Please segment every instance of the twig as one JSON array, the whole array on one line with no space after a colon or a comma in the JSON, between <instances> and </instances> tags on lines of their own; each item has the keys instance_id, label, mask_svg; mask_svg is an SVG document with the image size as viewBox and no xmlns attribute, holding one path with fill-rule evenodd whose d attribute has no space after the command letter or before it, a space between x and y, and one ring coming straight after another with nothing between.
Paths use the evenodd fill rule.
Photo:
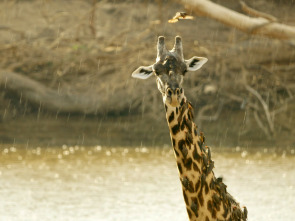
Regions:
<instances>
[{"instance_id":1,"label":"twig","mask_svg":"<svg viewBox=\"0 0 295 221\"><path fill-rule=\"evenodd\" d=\"M96 37L96 32L95 25L94 21L95 23L95 19L96 5L96 0L93 0L92 2L92 6L90 18L89 27L91 31L94 38Z\"/></svg>"},{"instance_id":2,"label":"twig","mask_svg":"<svg viewBox=\"0 0 295 221\"><path fill-rule=\"evenodd\" d=\"M288 103L293 100L294 100L295 97L293 96L288 98L287 98L284 103L284 104L281 105L281 107L270 112L271 115L274 120L275 115L280 113L284 111L287 111L288 109Z\"/></svg>"},{"instance_id":3,"label":"twig","mask_svg":"<svg viewBox=\"0 0 295 221\"><path fill-rule=\"evenodd\" d=\"M254 117L258 125L263 131L268 138L271 138L269 131L263 124L258 115L257 111L253 111Z\"/></svg>"},{"instance_id":4,"label":"twig","mask_svg":"<svg viewBox=\"0 0 295 221\"><path fill-rule=\"evenodd\" d=\"M22 39L23 38L25 37L25 32L13 29L13 28L7 26L1 25L0 26L0 32L1 30L6 31L10 31L20 35Z\"/></svg>"},{"instance_id":5,"label":"twig","mask_svg":"<svg viewBox=\"0 0 295 221\"><path fill-rule=\"evenodd\" d=\"M210 121L214 121L218 119L220 114L222 110L223 104L223 102L219 102L221 103L218 106L218 108L216 112L213 116L204 116L203 113L208 110L212 109L215 105L214 104L210 104L203 107L199 110L198 115L197 117L198 121L205 120Z\"/></svg>"},{"instance_id":6,"label":"twig","mask_svg":"<svg viewBox=\"0 0 295 221\"><path fill-rule=\"evenodd\" d=\"M266 103L258 92L254 89L248 85L245 85L246 89L255 96L257 97L261 104L264 110L267 120L271 133L275 132L274 131L274 124L270 114L268 105Z\"/></svg>"},{"instance_id":7,"label":"twig","mask_svg":"<svg viewBox=\"0 0 295 221\"><path fill-rule=\"evenodd\" d=\"M232 100L242 103L245 101L245 98L243 98L234 94L229 93L225 92L222 92L222 94ZM256 110L259 110L259 108L256 104L250 103L247 101L246 105L249 107L250 107Z\"/></svg>"}]
</instances>

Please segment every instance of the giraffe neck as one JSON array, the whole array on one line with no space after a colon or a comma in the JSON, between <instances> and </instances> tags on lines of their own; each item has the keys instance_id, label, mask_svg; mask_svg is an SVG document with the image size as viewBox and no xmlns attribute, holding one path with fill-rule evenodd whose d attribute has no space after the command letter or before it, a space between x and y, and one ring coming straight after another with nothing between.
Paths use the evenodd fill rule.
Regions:
<instances>
[{"instance_id":1,"label":"giraffe neck","mask_svg":"<svg viewBox=\"0 0 295 221\"><path fill-rule=\"evenodd\" d=\"M186 207L190 221L195 220L227 220L231 218L234 220L246 220L245 215L240 208L238 203L226 192L226 185L222 183L222 178L215 178L213 171L214 163L211 159L211 155L210 148L204 146L205 139L202 133L198 136L196 124L193 121L193 107L187 100L185 96L178 107L173 107L168 104L165 104L166 116L169 128L180 178L182 185L183 194Z\"/></svg>"}]
</instances>

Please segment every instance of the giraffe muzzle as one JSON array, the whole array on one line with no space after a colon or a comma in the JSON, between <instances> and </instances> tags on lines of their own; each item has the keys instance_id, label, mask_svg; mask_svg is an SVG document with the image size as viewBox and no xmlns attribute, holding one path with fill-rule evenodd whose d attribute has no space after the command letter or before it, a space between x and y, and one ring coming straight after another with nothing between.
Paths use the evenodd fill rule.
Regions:
<instances>
[{"instance_id":1,"label":"giraffe muzzle","mask_svg":"<svg viewBox=\"0 0 295 221\"><path fill-rule=\"evenodd\" d=\"M167 95L171 97L171 96L175 95L178 96L182 93L182 89L180 88L170 89L172 88L167 88Z\"/></svg>"},{"instance_id":2,"label":"giraffe muzzle","mask_svg":"<svg viewBox=\"0 0 295 221\"><path fill-rule=\"evenodd\" d=\"M179 105L179 103L180 97L183 91L182 88L173 88L173 89L169 87L169 88L166 89L166 94L168 103L170 103L170 105L175 107Z\"/></svg>"}]
</instances>

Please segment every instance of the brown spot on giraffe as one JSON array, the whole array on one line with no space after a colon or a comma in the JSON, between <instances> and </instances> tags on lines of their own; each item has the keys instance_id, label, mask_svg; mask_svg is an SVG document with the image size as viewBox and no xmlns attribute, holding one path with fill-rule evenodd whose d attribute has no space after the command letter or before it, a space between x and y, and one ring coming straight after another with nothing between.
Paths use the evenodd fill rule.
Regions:
<instances>
[{"instance_id":1,"label":"brown spot on giraffe","mask_svg":"<svg viewBox=\"0 0 295 221\"><path fill-rule=\"evenodd\" d=\"M168 120L169 124L170 123L174 120L174 112L172 112L169 117Z\"/></svg>"},{"instance_id":2,"label":"brown spot on giraffe","mask_svg":"<svg viewBox=\"0 0 295 221\"><path fill-rule=\"evenodd\" d=\"M191 194L192 193L194 192L193 182L191 180L189 181L188 190Z\"/></svg>"},{"instance_id":3,"label":"brown spot on giraffe","mask_svg":"<svg viewBox=\"0 0 295 221\"><path fill-rule=\"evenodd\" d=\"M175 151L175 155L182 185L184 201L185 202L188 214L190 220L210 220L209 218L221 220L239 220L234 217L246 217L236 201L228 196L226 190L226 186L217 180L214 175L210 157L203 147L206 140L202 132L198 137L197 127L193 121L194 117L192 104L185 97L182 87L183 79L186 72L196 71L206 63L207 59L202 57L193 57L188 60L184 59L181 39L178 35L175 39L175 44L173 49L169 51L166 49L164 37L159 37L157 47L157 58L155 64L145 67L141 66L132 73L132 76L142 79L146 79L155 74L157 81L157 86L162 95L166 113L166 117L170 131L171 140ZM235 214L229 204L236 205ZM215 193L219 193L218 198L213 197ZM212 177L212 179L206 179L206 177ZM208 165L212 167L208 169Z\"/></svg>"},{"instance_id":4,"label":"brown spot on giraffe","mask_svg":"<svg viewBox=\"0 0 295 221\"><path fill-rule=\"evenodd\" d=\"M183 98L180 104L180 106L183 106L185 102L185 99Z\"/></svg>"},{"instance_id":5,"label":"brown spot on giraffe","mask_svg":"<svg viewBox=\"0 0 295 221\"><path fill-rule=\"evenodd\" d=\"M188 201L187 194L185 192L185 190L183 190L184 202L185 200L186 205L190 204L189 203Z\"/></svg>"},{"instance_id":6,"label":"brown spot on giraffe","mask_svg":"<svg viewBox=\"0 0 295 221\"><path fill-rule=\"evenodd\" d=\"M193 182L186 177L180 179L182 183L184 190L187 190L192 193L193 192L194 192Z\"/></svg>"},{"instance_id":7,"label":"brown spot on giraffe","mask_svg":"<svg viewBox=\"0 0 295 221\"><path fill-rule=\"evenodd\" d=\"M209 186L207 182L206 182L204 186L205 186L205 193L208 194L209 192Z\"/></svg>"},{"instance_id":8,"label":"brown spot on giraffe","mask_svg":"<svg viewBox=\"0 0 295 221\"><path fill-rule=\"evenodd\" d=\"M197 197L193 197L191 198L192 202L193 202L198 206L196 207L200 206L198 204L198 198Z\"/></svg>"},{"instance_id":9,"label":"brown spot on giraffe","mask_svg":"<svg viewBox=\"0 0 295 221\"><path fill-rule=\"evenodd\" d=\"M191 213L190 208L187 207L186 210L187 208L187 212L190 219L192 218L192 211Z\"/></svg>"},{"instance_id":10,"label":"brown spot on giraffe","mask_svg":"<svg viewBox=\"0 0 295 221\"><path fill-rule=\"evenodd\" d=\"M185 127L185 124L183 120L181 124L180 130L183 131Z\"/></svg>"},{"instance_id":11,"label":"brown spot on giraffe","mask_svg":"<svg viewBox=\"0 0 295 221\"><path fill-rule=\"evenodd\" d=\"M193 107L191 103L189 103L189 107L188 116L191 121L193 121L194 117Z\"/></svg>"},{"instance_id":12,"label":"brown spot on giraffe","mask_svg":"<svg viewBox=\"0 0 295 221\"><path fill-rule=\"evenodd\" d=\"M187 159L188 151L187 147L183 146L182 150L182 154L184 158L183 157L184 165Z\"/></svg>"},{"instance_id":13,"label":"brown spot on giraffe","mask_svg":"<svg viewBox=\"0 0 295 221\"><path fill-rule=\"evenodd\" d=\"M195 192L197 192L199 190L200 186L200 180L198 180L195 185Z\"/></svg>"},{"instance_id":14,"label":"brown spot on giraffe","mask_svg":"<svg viewBox=\"0 0 295 221\"><path fill-rule=\"evenodd\" d=\"M184 133L186 134L186 142L189 147L191 146L192 143L193 145L193 140L192 135L188 132Z\"/></svg>"},{"instance_id":15,"label":"brown spot on giraffe","mask_svg":"<svg viewBox=\"0 0 295 221\"><path fill-rule=\"evenodd\" d=\"M186 169L187 170L191 170L192 164L192 160L193 159L189 158L187 160L186 158L184 165Z\"/></svg>"},{"instance_id":16,"label":"brown spot on giraffe","mask_svg":"<svg viewBox=\"0 0 295 221\"><path fill-rule=\"evenodd\" d=\"M180 122L181 122L183 118L184 113L186 109L186 106L181 106L180 109L180 114L179 114L177 119L179 123Z\"/></svg>"},{"instance_id":17,"label":"brown spot on giraffe","mask_svg":"<svg viewBox=\"0 0 295 221\"><path fill-rule=\"evenodd\" d=\"M198 198L200 206L202 207L204 204L204 200L203 195L202 191L203 192L201 189L198 194Z\"/></svg>"},{"instance_id":18,"label":"brown spot on giraffe","mask_svg":"<svg viewBox=\"0 0 295 221\"><path fill-rule=\"evenodd\" d=\"M198 214L198 203L197 199L192 199L191 207L190 208L193 212L196 217L200 216Z\"/></svg>"},{"instance_id":19,"label":"brown spot on giraffe","mask_svg":"<svg viewBox=\"0 0 295 221\"><path fill-rule=\"evenodd\" d=\"M199 163L201 162L201 158L203 158L198 154L196 145L194 145L193 158Z\"/></svg>"},{"instance_id":20,"label":"brown spot on giraffe","mask_svg":"<svg viewBox=\"0 0 295 221\"><path fill-rule=\"evenodd\" d=\"M177 163L178 169L181 175L182 174L182 170L183 172L182 167L180 163Z\"/></svg>"},{"instance_id":21,"label":"brown spot on giraffe","mask_svg":"<svg viewBox=\"0 0 295 221\"><path fill-rule=\"evenodd\" d=\"M194 161L193 163L193 167L194 171L198 172L199 174L201 172L196 163Z\"/></svg>"},{"instance_id":22,"label":"brown spot on giraffe","mask_svg":"<svg viewBox=\"0 0 295 221\"><path fill-rule=\"evenodd\" d=\"M171 128L173 135L176 135L179 131L180 127L179 129L179 124L177 124Z\"/></svg>"},{"instance_id":23,"label":"brown spot on giraffe","mask_svg":"<svg viewBox=\"0 0 295 221\"><path fill-rule=\"evenodd\" d=\"M207 203L207 207L208 211L212 214L213 209L212 205L212 201L210 199Z\"/></svg>"},{"instance_id":24,"label":"brown spot on giraffe","mask_svg":"<svg viewBox=\"0 0 295 221\"><path fill-rule=\"evenodd\" d=\"M175 139L172 138L172 144L174 148L175 146Z\"/></svg>"},{"instance_id":25,"label":"brown spot on giraffe","mask_svg":"<svg viewBox=\"0 0 295 221\"><path fill-rule=\"evenodd\" d=\"M216 219L216 211L213 207L212 214L212 218L215 219Z\"/></svg>"},{"instance_id":26,"label":"brown spot on giraffe","mask_svg":"<svg viewBox=\"0 0 295 221\"><path fill-rule=\"evenodd\" d=\"M183 140L179 140L178 143L178 148L183 154L183 150L185 147L185 141ZM185 155L184 157L186 157Z\"/></svg>"}]
</instances>

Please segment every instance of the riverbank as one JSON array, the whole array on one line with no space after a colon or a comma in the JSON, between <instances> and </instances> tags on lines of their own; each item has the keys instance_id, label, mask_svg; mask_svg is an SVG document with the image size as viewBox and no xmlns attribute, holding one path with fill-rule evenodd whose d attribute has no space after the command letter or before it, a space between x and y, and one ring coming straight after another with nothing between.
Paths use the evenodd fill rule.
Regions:
<instances>
[{"instance_id":1,"label":"riverbank","mask_svg":"<svg viewBox=\"0 0 295 221\"><path fill-rule=\"evenodd\" d=\"M97 145L110 146L170 146L171 144L169 132L165 117L163 112L157 119L150 117L134 115L117 117L101 116L97 117L93 116L66 116L62 115L50 116L27 116L22 118L18 118L1 123L0 140L0 144L20 144L34 146L49 146L76 145L93 146ZM280 131L280 136L275 139L266 139L264 133L258 129L246 130L243 121L243 113L237 114L237 112L230 113L228 112L223 114L218 120L209 122L204 122L198 132L203 131L206 137L206 145L217 147L234 147L238 146L255 148L262 147L289 148L295 147L295 138L289 135L288 131Z\"/></svg>"},{"instance_id":2,"label":"riverbank","mask_svg":"<svg viewBox=\"0 0 295 221\"><path fill-rule=\"evenodd\" d=\"M183 39L184 54L187 59L195 55L207 57L210 61L197 73L187 73L184 82L185 93L195 108L196 123L205 134L208 145L221 146L282 146L287 147L295 145L295 100L295 51L292 42L280 41L246 34L207 18L197 16L192 20L182 20L173 24L167 22L176 12L185 10L184 4L158 1L70 1L30 1L8 1L0 2L0 104L0 143L28 143L47 146L64 144L81 145L137 146L142 145L153 146L170 144L169 134L165 119L161 96L156 87L154 79L143 81L132 79L130 75L138 66L153 64L156 54L156 39L160 34L166 37L167 47L172 47L175 35L181 35ZM293 18L294 5L287 1L249 1L252 7L278 17L284 24L295 25ZM240 4L233 0L222 1L223 6L242 13Z\"/></svg>"}]
</instances>

